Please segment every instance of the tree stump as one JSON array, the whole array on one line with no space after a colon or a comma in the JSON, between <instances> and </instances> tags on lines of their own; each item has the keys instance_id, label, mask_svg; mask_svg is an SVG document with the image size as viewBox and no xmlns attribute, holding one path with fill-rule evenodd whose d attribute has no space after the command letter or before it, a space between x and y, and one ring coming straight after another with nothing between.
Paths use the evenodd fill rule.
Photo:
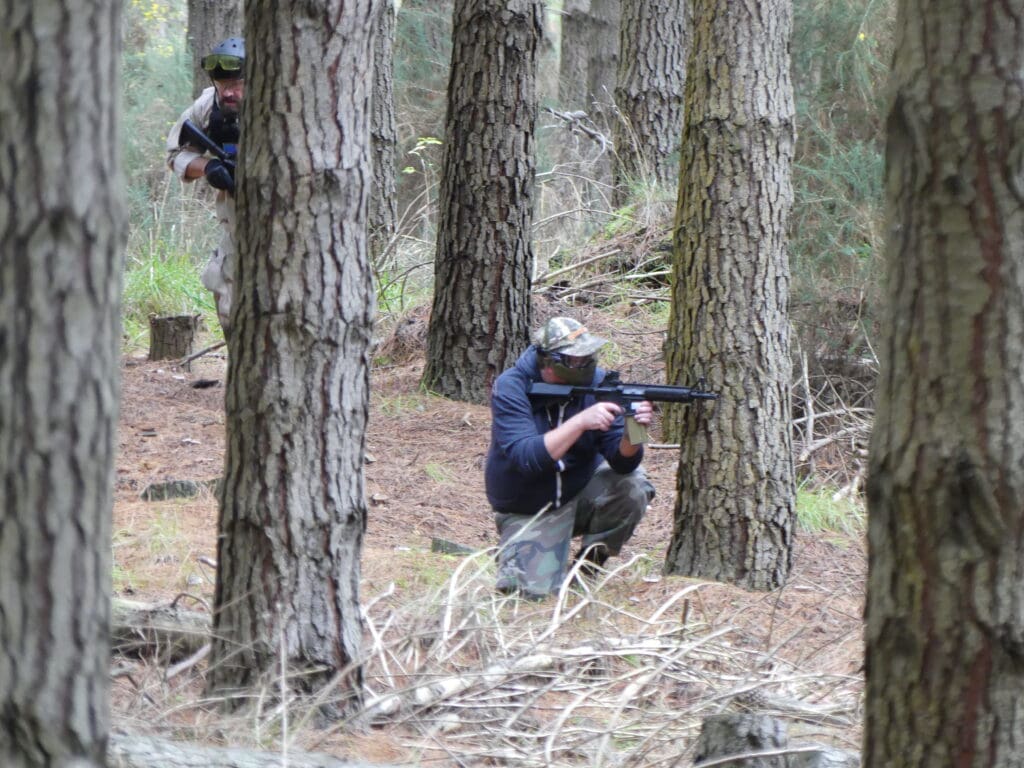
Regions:
<instances>
[{"instance_id":1,"label":"tree stump","mask_svg":"<svg viewBox=\"0 0 1024 768\"><path fill-rule=\"evenodd\" d=\"M184 315L159 317L151 314L149 318L150 336L149 360L154 361L164 359L179 359L189 356L193 351L194 340L198 327L200 315ZM186 370L190 367L186 365Z\"/></svg>"},{"instance_id":2,"label":"tree stump","mask_svg":"<svg viewBox=\"0 0 1024 768\"><path fill-rule=\"evenodd\" d=\"M765 715L727 713L708 717L702 724L694 765L698 768L702 763L714 761L715 768L786 768L787 760L784 752L788 745L787 729L784 721ZM774 752L777 754L758 757L753 755L765 752ZM728 758L733 756L737 759L719 763L720 758Z\"/></svg>"}]
</instances>

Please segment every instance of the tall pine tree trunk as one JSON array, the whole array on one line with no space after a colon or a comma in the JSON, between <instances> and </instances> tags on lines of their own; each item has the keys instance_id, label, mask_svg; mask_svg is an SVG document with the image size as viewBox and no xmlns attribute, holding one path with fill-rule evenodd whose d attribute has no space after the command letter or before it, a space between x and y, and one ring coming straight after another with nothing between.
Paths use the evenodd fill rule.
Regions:
<instances>
[{"instance_id":1,"label":"tall pine tree trunk","mask_svg":"<svg viewBox=\"0 0 1024 768\"><path fill-rule=\"evenodd\" d=\"M242 118L245 140L239 173L237 295L233 306L227 391L226 473L221 500L210 688L222 694L255 685L283 661L298 674L294 686L319 687L360 658L359 560L366 518L362 467L368 406L368 370L374 302L367 244L367 207L372 181L370 138L373 42L376 19L373 0L322 0L298 5L249 4L247 11L247 53L259 60L250 77ZM359 685L358 669L342 680L342 697Z\"/></svg>"},{"instance_id":2,"label":"tall pine tree trunk","mask_svg":"<svg viewBox=\"0 0 1024 768\"><path fill-rule=\"evenodd\" d=\"M677 181L679 168L677 155L683 124L683 106L686 66L689 49L689 4L671 0L622 0L619 67L615 95L619 116L613 123L616 154L616 203L622 205L631 186L651 183L668 184Z\"/></svg>"},{"instance_id":3,"label":"tall pine tree trunk","mask_svg":"<svg viewBox=\"0 0 1024 768\"><path fill-rule=\"evenodd\" d=\"M188 0L187 41L192 64L193 76L193 95L197 96L204 89L212 85L209 75L202 69L201 60L217 43L227 38L242 36L243 13L241 0Z\"/></svg>"},{"instance_id":4,"label":"tall pine tree trunk","mask_svg":"<svg viewBox=\"0 0 1024 768\"><path fill-rule=\"evenodd\" d=\"M591 0L565 0L561 24L560 58L559 71L559 97L560 107L565 110L590 109L588 70L589 64L593 22L590 12Z\"/></svg>"},{"instance_id":5,"label":"tall pine tree trunk","mask_svg":"<svg viewBox=\"0 0 1024 768\"><path fill-rule=\"evenodd\" d=\"M109 627L112 484L116 441L122 257L126 228L120 167L119 123L121 3L113 0L0 0L0 68L5 74L0 80L0 765L11 768L76 765L85 768L104 767L109 723Z\"/></svg>"},{"instance_id":6,"label":"tall pine tree trunk","mask_svg":"<svg viewBox=\"0 0 1024 768\"><path fill-rule=\"evenodd\" d=\"M882 359L868 480L869 566L866 643L867 670L865 756L866 766L1000 768L1020 765L1024 748L1021 693L1024 688L1024 536L1024 187L1022 183L1024 84L1024 3L903 0L899 3L892 94L887 123L888 309L880 351Z\"/></svg>"},{"instance_id":7,"label":"tall pine tree trunk","mask_svg":"<svg viewBox=\"0 0 1024 768\"><path fill-rule=\"evenodd\" d=\"M784 584L790 571L795 489L790 430L790 363L787 307L789 276L785 231L792 198L790 178L794 139L794 105L789 73L790 0L768 0L755 4L695 0L687 93L676 232L673 292L665 359L671 383L692 383L702 375L722 397L709 406L691 406L669 426L682 443L674 530L667 557L668 571L729 582L756 589L770 589ZM722 76L694 75L713 72Z\"/></svg>"},{"instance_id":8,"label":"tall pine tree trunk","mask_svg":"<svg viewBox=\"0 0 1024 768\"><path fill-rule=\"evenodd\" d=\"M619 62L620 26L620 10L621 0L591 0L591 15L592 19L591 38L588 50L589 58L587 69L587 89L594 106L596 120L603 128L607 128L610 123L611 108L614 100Z\"/></svg>"},{"instance_id":9,"label":"tall pine tree trunk","mask_svg":"<svg viewBox=\"0 0 1024 768\"><path fill-rule=\"evenodd\" d=\"M493 379L514 362L528 342L530 313L531 232L535 162L536 64L542 30L542 3L538 0L456 0L453 18L453 45L436 256L434 301L428 334L428 358L422 382L442 395L474 402L486 402Z\"/></svg>"},{"instance_id":10,"label":"tall pine tree trunk","mask_svg":"<svg viewBox=\"0 0 1024 768\"><path fill-rule=\"evenodd\" d=\"M395 167L396 134L394 98L394 57L393 53L396 30L396 12L394 0L383 0L380 4L374 51L374 71L371 127L373 159L373 189L369 204L370 260L374 268L381 268L380 260L386 257L389 246L396 232L397 220Z\"/></svg>"}]
</instances>

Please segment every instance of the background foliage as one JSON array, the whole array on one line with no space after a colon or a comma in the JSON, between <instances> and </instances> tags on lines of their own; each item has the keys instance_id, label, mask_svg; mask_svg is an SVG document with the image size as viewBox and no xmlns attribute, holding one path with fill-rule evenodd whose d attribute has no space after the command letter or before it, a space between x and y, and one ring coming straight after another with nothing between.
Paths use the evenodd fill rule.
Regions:
<instances>
[{"instance_id":1,"label":"background foliage","mask_svg":"<svg viewBox=\"0 0 1024 768\"><path fill-rule=\"evenodd\" d=\"M791 218L791 317L795 333L795 426L803 448L798 466L804 479L813 474L832 479L853 475L870 422L852 425L813 419L815 411L844 412L870 409L875 369L871 342L877 323L883 235L882 195L884 89L892 47L894 0L794 0L793 75L797 104L798 138L793 176L795 203ZM557 81L561 2L548 2L539 85L541 108L537 122L537 184L534 231L537 289L553 299L627 310L653 327L664 328L671 254L670 233L677 191L635 180L627 205L611 208L609 189L599 181L600 166L609 158L586 133L558 118ZM204 184L181 184L164 166L165 135L190 100L190 70L185 59L185 0L129 0L125 15L124 90L124 145L131 218L126 268L125 335L128 349L145 345L149 314L201 313L214 337L220 333L211 298L198 279L219 234L210 191ZM444 126L451 41L451 0L404 0L399 11L395 46L399 243L375 268L378 292L380 337L386 341L392 330L425 319L431 292L438 178L444 146ZM830 458L821 452L820 430L838 429L852 435L844 452ZM377 359L389 359L386 344ZM801 423L811 428L801 437Z\"/></svg>"}]
</instances>

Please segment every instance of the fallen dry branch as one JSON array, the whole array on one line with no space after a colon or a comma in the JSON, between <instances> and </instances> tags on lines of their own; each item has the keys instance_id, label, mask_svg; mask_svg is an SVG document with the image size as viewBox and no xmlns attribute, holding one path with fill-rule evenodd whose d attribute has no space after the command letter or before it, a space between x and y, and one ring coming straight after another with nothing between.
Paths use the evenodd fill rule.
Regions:
<instances>
[{"instance_id":1,"label":"fallen dry branch","mask_svg":"<svg viewBox=\"0 0 1024 768\"><path fill-rule=\"evenodd\" d=\"M599 156L613 148L613 141L594 127L589 126L584 122L589 120L587 113L579 110L570 112L559 111L545 106L542 111L548 112L564 122L571 132L579 131L598 144L600 149Z\"/></svg>"},{"instance_id":2,"label":"fallen dry branch","mask_svg":"<svg viewBox=\"0 0 1024 768\"><path fill-rule=\"evenodd\" d=\"M363 725L399 727L423 734L416 746L441 760L455 753L468 765L489 762L512 766L627 764L649 767L681 758L679 746L694 742L702 718L728 709L767 711L821 730L848 729L854 722L856 680L804 673L771 654L735 646L730 626L712 627L687 620L686 604L703 588L700 584L686 584L647 617L629 613L604 600L603 593L632 567L629 562L582 588L567 589L541 609L490 594L489 558L478 553L463 560L433 606L420 600L409 617L397 606L382 616L376 606L365 613L374 644L365 665L369 695L356 720ZM821 700L821 685L828 684L839 697ZM637 632L607 631L621 622L632 624ZM629 743L629 759L621 746Z\"/></svg>"},{"instance_id":3,"label":"fallen dry branch","mask_svg":"<svg viewBox=\"0 0 1024 768\"><path fill-rule=\"evenodd\" d=\"M113 734L110 740L107 759L109 768L280 768L284 766L295 768L369 768L371 764L340 759L328 755L297 752L267 752L236 748L213 747L139 735Z\"/></svg>"},{"instance_id":4,"label":"fallen dry branch","mask_svg":"<svg viewBox=\"0 0 1024 768\"><path fill-rule=\"evenodd\" d=\"M849 745L856 740L860 678L808 669L779 657L776 642L745 643L729 622L707 623L702 594L710 585L683 581L652 610L618 605L617 590L660 581L656 576L634 581L646 571L639 556L588 582L569 581L558 596L537 604L494 594L492 549L465 555L443 588L416 601L405 600L394 584L364 605L363 613L372 643L363 659L367 695L363 707L348 719L314 734L299 726L303 746L313 750L335 751L334 734L373 726L373 733L401 732L402 748L412 750L420 764L499 764L517 768L554 765L650 768L690 760L702 721L711 715L739 711L786 718L802 739L809 735ZM323 755L273 753L192 745L150 737L119 736L111 750L111 768L260 768L283 765L300 768L359 765ZM240 735L242 743L262 745L266 734L289 733L285 718L306 722L316 702L296 700L286 705L254 710L245 722L256 724L255 741ZM136 634L179 629L184 611L168 607L128 605L142 610L134 613ZM205 644L207 614L195 614L191 629ZM218 719L211 739L222 741L225 723ZM180 737L172 712L161 718ZM204 742L202 725L191 738ZM147 719L147 731L159 723Z\"/></svg>"},{"instance_id":5,"label":"fallen dry branch","mask_svg":"<svg viewBox=\"0 0 1024 768\"><path fill-rule=\"evenodd\" d=\"M166 605L149 604L114 598L111 608L111 642L113 652L125 654L155 653L165 662L177 661L197 656L209 641L211 624L209 615Z\"/></svg>"},{"instance_id":6,"label":"fallen dry branch","mask_svg":"<svg viewBox=\"0 0 1024 768\"><path fill-rule=\"evenodd\" d=\"M180 367L185 368L197 359L226 346L226 341L220 341L193 354L178 360L176 364Z\"/></svg>"}]
</instances>

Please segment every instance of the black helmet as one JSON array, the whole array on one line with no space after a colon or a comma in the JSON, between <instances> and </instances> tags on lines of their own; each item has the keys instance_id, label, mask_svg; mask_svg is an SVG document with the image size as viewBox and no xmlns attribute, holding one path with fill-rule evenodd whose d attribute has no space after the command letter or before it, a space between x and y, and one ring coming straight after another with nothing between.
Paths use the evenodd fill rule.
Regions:
<instances>
[{"instance_id":1,"label":"black helmet","mask_svg":"<svg viewBox=\"0 0 1024 768\"><path fill-rule=\"evenodd\" d=\"M202 62L203 69L208 72L213 80L244 78L245 46L244 38L238 37L232 37L224 40L214 46L209 54L203 57Z\"/></svg>"}]
</instances>

